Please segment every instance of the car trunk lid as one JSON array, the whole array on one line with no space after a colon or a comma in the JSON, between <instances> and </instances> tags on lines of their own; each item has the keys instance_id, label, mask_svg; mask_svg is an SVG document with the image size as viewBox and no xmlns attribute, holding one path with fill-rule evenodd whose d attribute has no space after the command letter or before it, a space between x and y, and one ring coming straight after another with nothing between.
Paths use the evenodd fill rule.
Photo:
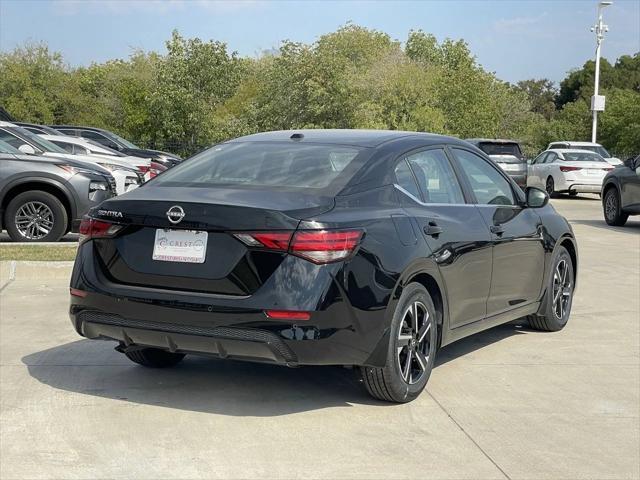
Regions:
<instances>
[{"instance_id":1,"label":"car trunk lid","mask_svg":"<svg viewBox=\"0 0 640 480\"><path fill-rule=\"evenodd\" d=\"M301 219L330 210L333 206L333 198L329 198L273 191L224 188L153 188L143 187L124 196L107 201L90 213L93 218L116 223L123 227L114 237L93 240L103 272L114 282L147 287L233 295L250 295L265 282L278 267L287 253L249 249L232 235L236 231L295 231ZM158 242L171 237L176 230L206 232L196 236L186 237L204 241L204 252L198 262L158 260ZM183 211L183 216L177 215L170 218L169 211Z\"/></svg>"}]
</instances>

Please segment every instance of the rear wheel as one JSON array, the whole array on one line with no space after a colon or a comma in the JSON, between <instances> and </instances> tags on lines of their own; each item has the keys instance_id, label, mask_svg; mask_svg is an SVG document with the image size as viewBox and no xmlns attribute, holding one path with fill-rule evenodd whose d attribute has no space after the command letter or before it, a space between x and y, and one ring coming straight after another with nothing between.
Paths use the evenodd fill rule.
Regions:
<instances>
[{"instance_id":1,"label":"rear wheel","mask_svg":"<svg viewBox=\"0 0 640 480\"><path fill-rule=\"evenodd\" d=\"M68 220L66 211L60 200L53 195L44 191L34 190L19 194L9 202L5 214L4 222L7 232L13 241L26 242L56 242L66 233Z\"/></svg>"},{"instance_id":2,"label":"rear wheel","mask_svg":"<svg viewBox=\"0 0 640 480\"><path fill-rule=\"evenodd\" d=\"M542 314L529 315L527 318L531 327L537 330L548 331L559 331L565 326L569 318L572 302L574 287L574 272L572 259L567 250L563 247L559 247L553 264L553 271L547 287L547 294L549 298L546 305L546 311Z\"/></svg>"},{"instance_id":3,"label":"rear wheel","mask_svg":"<svg viewBox=\"0 0 640 480\"><path fill-rule=\"evenodd\" d=\"M370 395L379 399L392 402L403 403L413 400L424 390L434 364L437 346L437 332L436 311L430 295L424 287L417 283L411 283L404 290L396 307L391 325L391 332L386 364L383 368L369 367L361 367L360 371L365 386Z\"/></svg>"},{"instance_id":4,"label":"rear wheel","mask_svg":"<svg viewBox=\"0 0 640 480\"><path fill-rule=\"evenodd\" d=\"M138 350L125 351L124 353L131 361L147 367L156 368L161 368L172 367L181 361L185 356L184 354L174 353L159 349L151 348L136 349Z\"/></svg>"},{"instance_id":5,"label":"rear wheel","mask_svg":"<svg viewBox=\"0 0 640 480\"><path fill-rule=\"evenodd\" d=\"M555 196L555 184L553 178L554 177L549 176L546 181L546 190L550 198Z\"/></svg>"},{"instance_id":6,"label":"rear wheel","mask_svg":"<svg viewBox=\"0 0 640 480\"><path fill-rule=\"evenodd\" d=\"M626 222L628 218L628 214L625 214L621 209L619 191L614 187L610 187L606 192L604 197L603 204L604 214L606 223L613 226L623 226Z\"/></svg>"}]
</instances>

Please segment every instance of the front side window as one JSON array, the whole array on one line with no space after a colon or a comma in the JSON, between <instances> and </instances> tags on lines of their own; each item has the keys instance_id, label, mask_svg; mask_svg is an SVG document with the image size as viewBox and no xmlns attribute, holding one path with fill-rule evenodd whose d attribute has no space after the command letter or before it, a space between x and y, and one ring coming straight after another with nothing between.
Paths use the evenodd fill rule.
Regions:
<instances>
[{"instance_id":1,"label":"front side window","mask_svg":"<svg viewBox=\"0 0 640 480\"><path fill-rule=\"evenodd\" d=\"M465 203L463 194L452 167L443 149L433 149L419 152L408 156L407 160L413 170L426 203L459 204Z\"/></svg>"},{"instance_id":2,"label":"front side window","mask_svg":"<svg viewBox=\"0 0 640 480\"><path fill-rule=\"evenodd\" d=\"M93 140L101 144L111 148L117 148L117 144L112 140L108 138L104 135L100 133L94 131L86 130L81 130L80 133L82 138Z\"/></svg>"},{"instance_id":3,"label":"front side window","mask_svg":"<svg viewBox=\"0 0 640 480\"><path fill-rule=\"evenodd\" d=\"M16 149L18 149L22 145L26 144L26 142L4 130L0 129L0 141L4 142Z\"/></svg>"},{"instance_id":4,"label":"front side window","mask_svg":"<svg viewBox=\"0 0 640 480\"><path fill-rule=\"evenodd\" d=\"M514 195L510 184L491 164L480 157L468 151L454 148L453 151L469 181L472 190L479 204L504 205L515 205L515 200Z\"/></svg>"},{"instance_id":5,"label":"front side window","mask_svg":"<svg viewBox=\"0 0 640 480\"><path fill-rule=\"evenodd\" d=\"M69 143L65 142L56 141L52 140L51 142L58 146L62 148L67 152L71 154L75 153L74 152L73 145Z\"/></svg>"}]
</instances>

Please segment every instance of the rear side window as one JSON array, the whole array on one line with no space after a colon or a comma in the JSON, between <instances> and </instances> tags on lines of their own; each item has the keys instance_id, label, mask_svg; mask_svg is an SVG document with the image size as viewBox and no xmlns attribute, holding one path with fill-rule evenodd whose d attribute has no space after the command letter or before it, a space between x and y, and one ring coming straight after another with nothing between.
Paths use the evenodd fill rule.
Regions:
<instances>
[{"instance_id":1,"label":"rear side window","mask_svg":"<svg viewBox=\"0 0 640 480\"><path fill-rule=\"evenodd\" d=\"M359 163L353 161L365 149L335 145L316 145L295 143L265 142L247 142L222 144L209 149L165 172L154 181L153 185L206 187L227 186L319 189L329 189L328 194L338 194L337 188L345 185L358 168Z\"/></svg>"},{"instance_id":2,"label":"rear side window","mask_svg":"<svg viewBox=\"0 0 640 480\"><path fill-rule=\"evenodd\" d=\"M462 191L451 165L445 153L442 149L435 149L418 152L407 157L407 160L411 167L417 179L419 187L422 191L426 203L459 204L465 203Z\"/></svg>"},{"instance_id":3,"label":"rear side window","mask_svg":"<svg viewBox=\"0 0 640 480\"><path fill-rule=\"evenodd\" d=\"M422 198L421 197L415 179L406 161L407 160L402 159L398 164L395 169L395 173L397 181L399 186L418 199Z\"/></svg>"},{"instance_id":4,"label":"rear side window","mask_svg":"<svg viewBox=\"0 0 640 480\"><path fill-rule=\"evenodd\" d=\"M470 185L479 204L506 205L515 205L515 200L514 195L509 182L489 163L479 156L467 151L458 149L453 149L455 155L469 181Z\"/></svg>"}]
</instances>

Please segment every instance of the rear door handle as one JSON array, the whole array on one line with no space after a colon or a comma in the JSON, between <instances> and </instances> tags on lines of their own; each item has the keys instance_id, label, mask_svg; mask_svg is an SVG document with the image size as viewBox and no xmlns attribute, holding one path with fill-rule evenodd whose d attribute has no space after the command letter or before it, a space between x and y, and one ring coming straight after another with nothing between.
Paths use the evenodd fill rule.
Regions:
<instances>
[{"instance_id":1,"label":"rear door handle","mask_svg":"<svg viewBox=\"0 0 640 480\"><path fill-rule=\"evenodd\" d=\"M490 227L490 231L494 234L501 236L504 232L505 230L503 226L501 225L491 225Z\"/></svg>"},{"instance_id":2,"label":"rear door handle","mask_svg":"<svg viewBox=\"0 0 640 480\"><path fill-rule=\"evenodd\" d=\"M434 222L430 221L428 224L424 226L423 230L425 234L430 236L435 237L442 233L443 229Z\"/></svg>"}]
</instances>

